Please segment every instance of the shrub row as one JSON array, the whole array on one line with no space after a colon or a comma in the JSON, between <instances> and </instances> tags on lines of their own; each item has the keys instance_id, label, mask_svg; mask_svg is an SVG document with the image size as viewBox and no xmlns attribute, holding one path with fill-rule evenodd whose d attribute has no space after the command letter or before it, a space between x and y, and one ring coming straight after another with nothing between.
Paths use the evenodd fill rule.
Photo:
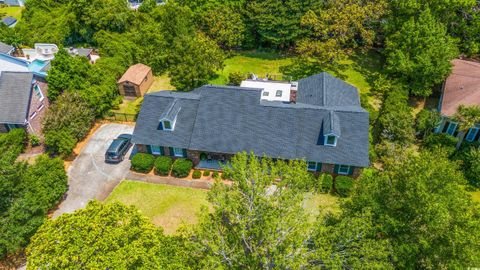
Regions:
<instances>
[{"instance_id":1,"label":"shrub row","mask_svg":"<svg viewBox=\"0 0 480 270\"><path fill-rule=\"evenodd\" d=\"M192 161L187 159L181 158L174 161L170 157L164 156L157 157L156 160L153 155L144 153L138 153L132 158L131 165L131 169L137 172L144 173L149 173L154 167L156 174L165 176L169 174L171 170L173 176L181 178L188 176L193 166ZM201 171L200 174L201 177Z\"/></svg>"}]
</instances>

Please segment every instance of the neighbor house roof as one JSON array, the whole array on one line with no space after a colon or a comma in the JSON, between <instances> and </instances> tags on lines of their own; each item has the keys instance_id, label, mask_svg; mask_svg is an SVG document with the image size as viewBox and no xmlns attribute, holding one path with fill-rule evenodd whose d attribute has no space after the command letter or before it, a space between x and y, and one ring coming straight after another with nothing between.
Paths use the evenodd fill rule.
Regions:
<instances>
[{"instance_id":1,"label":"neighbor house roof","mask_svg":"<svg viewBox=\"0 0 480 270\"><path fill-rule=\"evenodd\" d=\"M118 81L118 83L122 83L128 81L137 85L140 85L151 70L151 68L150 67L140 63L129 67L128 69Z\"/></svg>"},{"instance_id":2,"label":"neighbor house roof","mask_svg":"<svg viewBox=\"0 0 480 270\"><path fill-rule=\"evenodd\" d=\"M369 114L357 104L358 97L335 102L331 102L326 104L341 104L337 106L323 106L301 103L288 103L260 100L262 89L221 86L203 86L189 93L163 91L145 95L133 136L133 142L140 144L175 147L201 151L234 154L242 151L253 152L258 156L266 155L274 158L293 159L303 159L332 164L342 164L363 167L369 166L368 147ZM171 131L158 130L159 121L172 104L177 104L181 109L178 113L175 129ZM325 129L340 134L336 147L324 146L323 134L327 134ZM347 84L343 90L335 83L335 91L351 91ZM304 90L299 86L299 92ZM333 91L327 90L327 95ZM324 85L328 89L328 82Z\"/></svg>"},{"instance_id":3,"label":"neighbor house roof","mask_svg":"<svg viewBox=\"0 0 480 270\"><path fill-rule=\"evenodd\" d=\"M77 48L72 47L68 48L65 48L70 55L75 56L81 56L88 57L93 51L93 49L91 48Z\"/></svg>"},{"instance_id":4,"label":"neighbor house roof","mask_svg":"<svg viewBox=\"0 0 480 270\"><path fill-rule=\"evenodd\" d=\"M17 21L18 20L13 17L9 16L4 18L3 17L2 22L8 26L10 26L14 25Z\"/></svg>"},{"instance_id":5,"label":"neighbor house roof","mask_svg":"<svg viewBox=\"0 0 480 270\"><path fill-rule=\"evenodd\" d=\"M5 71L0 74L0 123L19 124L25 124L27 117L30 103L33 74L28 72L11 72Z\"/></svg>"},{"instance_id":6,"label":"neighbor house roof","mask_svg":"<svg viewBox=\"0 0 480 270\"><path fill-rule=\"evenodd\" d=\"M10 45L0 42L0 53L6 54L10 54L14 49L14 47Z\"/></svg>"},{"instance_id":7,"label":"neighbor house roof","mask_svg":"<svg viewBox=\"0 0 480 270\"><path fill-rule=\"evenodd\" d=\"M452 61L453 66L452 73L447 79L445 83L440 105L441 114L445 116L451 116L455 114L460 105L472 106L473 105L480 105L480 63L458 59Z\"/></svg>"}]
</instances>

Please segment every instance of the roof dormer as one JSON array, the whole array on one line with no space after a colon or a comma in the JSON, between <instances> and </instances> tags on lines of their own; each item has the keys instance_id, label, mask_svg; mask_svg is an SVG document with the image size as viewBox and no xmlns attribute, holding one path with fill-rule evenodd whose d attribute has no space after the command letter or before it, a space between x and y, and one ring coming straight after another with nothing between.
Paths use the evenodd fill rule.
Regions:
<instances>
[{"instance_id":1,"label":"roof dormer","mask_svg":"<svg viewBox=\"0 0 480 270\"><path fill-rule=\"evenodd\" d=\"M158 126L158 130L172 131L174 130L177 119L177 117L181 109L181 107L177 99L174 99L167 107L167 108L162 114L160 117Z\"/></svg>"},{"instance_id":2,"label":"roof dormer","mask_svg":"<svg viewBox=\"0 0 480 270\"><path fill-rule=\"evenodd\" d=\"M340 121L337 115L334 111L329 111L328 115L326 117L323 122L324 146L330 146L334 147L337 145L337 141L340 136L341 136L340 127Z\"/></svg>"}]
</instances>

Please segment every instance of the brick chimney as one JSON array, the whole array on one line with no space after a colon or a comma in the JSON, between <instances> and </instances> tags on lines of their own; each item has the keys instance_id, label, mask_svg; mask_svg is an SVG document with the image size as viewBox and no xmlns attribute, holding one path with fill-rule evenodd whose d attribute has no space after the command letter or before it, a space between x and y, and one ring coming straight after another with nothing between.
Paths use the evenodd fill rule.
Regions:
<instances>
[{"instance_id":1,"label":"brick chimney","mask_svg":"<svg viewBox=\"0 0 480 270\"><path fill-rule=\"evenodd\" d=\"M297 97L298 86L298 82L291 82L290 97L290 102L292 103L296 103Z\"/></svg>"}]
</instances>

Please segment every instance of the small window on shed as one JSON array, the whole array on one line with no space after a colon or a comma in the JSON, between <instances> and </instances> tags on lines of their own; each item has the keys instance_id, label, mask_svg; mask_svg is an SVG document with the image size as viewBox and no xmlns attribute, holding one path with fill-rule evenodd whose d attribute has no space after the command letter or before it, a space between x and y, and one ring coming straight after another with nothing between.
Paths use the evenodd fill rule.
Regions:
<instances>
[{"instance_id":1,"label":"small window on shed","mask_svg":"<svg viewBox=\"0 0 480 270\"><path fill-rule=\"evenodd\" d=\"M269 92L265 91L263 92L263 96L269 96Z\"/></svg>"},{"instance_id":2,"label":"small window on shed","mask_svg":"<svg viewBox=\"0 0 480 270\"><path fill-rule=\"evenodd\" d=\"M281 97L282 95L282 90L277 90L276 93L276 97Z\"/></svg>"}]
</instances>

